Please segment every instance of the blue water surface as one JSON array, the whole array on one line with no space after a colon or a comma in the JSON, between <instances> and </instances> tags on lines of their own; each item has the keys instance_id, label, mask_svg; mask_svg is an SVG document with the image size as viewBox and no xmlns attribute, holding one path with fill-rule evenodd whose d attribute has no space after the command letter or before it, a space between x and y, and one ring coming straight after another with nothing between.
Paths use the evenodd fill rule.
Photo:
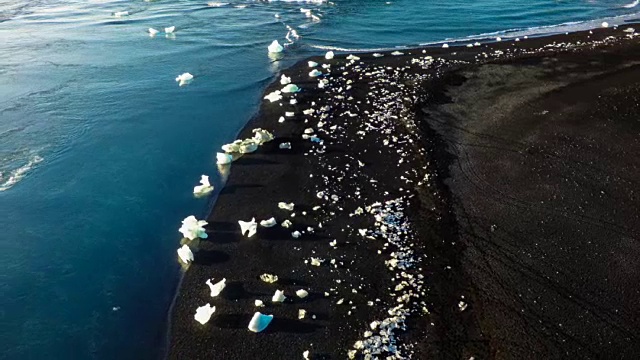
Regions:
<instances>
[{"instance_id":1,"label":"blue water surface","mask_svg":"<svg viewBox=\"0 0 640 360\"><path fill-rule=\"evenodd\" d=\"M178 285L181 270L176 257L181 219L192 214L202 219L207 214L216 198L195 199L191 192L202 174L209 174L218 191L223 182L215 164L215 154L222 144L231 141L257 110L262 91L280 70L307 56L321 53L326 49L375 49L429 43L483 34L485 38L516 29L512 34L565 31L598 24L605 18L614 23L636 19L630 1L470 0L339 1L324 4L284 1L234 1L218 6L208 6L206 1L181 0L133 1L95 0L0 0L0 219L0 359L153 359L163 356L170 305ZM276 38L284 44L288 24L302 37L289 46L282 61L274 61L267 56L266 46ZM174 36L149 36L147 29L173 25L177 28ZM190 85L179 87L174 77L188 71L196 77ZM321 21L308 18L299 8L309 8ZM117 11L129 11L130 16L114 17ZM567 26L532 29L562 24Z\"/></svg>"}]
</instances>

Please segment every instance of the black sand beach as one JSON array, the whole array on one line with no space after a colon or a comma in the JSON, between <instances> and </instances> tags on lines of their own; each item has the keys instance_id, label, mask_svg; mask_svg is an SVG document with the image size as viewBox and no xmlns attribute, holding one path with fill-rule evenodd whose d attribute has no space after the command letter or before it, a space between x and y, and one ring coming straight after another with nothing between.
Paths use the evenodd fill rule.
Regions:
<instances>
[{"instance_id":1,"label":"black sand beach","mask_svg":"<svg viewBox=\"0 0 640 360\"><path fill-rule=\"evenodd\" d=\"M459 359L637 358L640 354L640 314L635 303L640 294L640 160L640 44L622 27L478 46L403 50L402 56L358 54L359 60L312 58L320 64L331 64L328 85L320 90L305 61L283 72L303 91L273 103L266 101L238 138L250 138L255 127L274 132L276 139L233 163L228 179L208 219L209 239L203 242L185 276L173 310L169 355L170 359L302 359L306 349L312 359L342 359L380 350L370 358ZM274 216L279 224L271 228L260 227L252 239L241 236L237 220L264 220ZM246 328L255 310L275 317L265 332L253 333ZM193 319L196 308L209 303L217 308L210 322L203 326ZM205 281L227 278L227 286L220 296L211 299ZM271 297L278 288L288 297L283 304L271 304ZM263 272L279 275L276 283L270 285L258 279ZM279 201L296 204L292 212L277 208ZM294 294L297 289L307 289L310 295L302 300ZM277 120L290 110L296 113L281 123ZM284 86L278 82L269 86L266 94ZM292 150L278 149L282 142L291 142ZM279 226L287 218L294 224L289 229ZM264 300L265 307L255 308L254 299ZM311 266L311 257L321 260L321 266ZM306 318L298 319L299 308L307 311Z\"/></svg>"}]
</instances>

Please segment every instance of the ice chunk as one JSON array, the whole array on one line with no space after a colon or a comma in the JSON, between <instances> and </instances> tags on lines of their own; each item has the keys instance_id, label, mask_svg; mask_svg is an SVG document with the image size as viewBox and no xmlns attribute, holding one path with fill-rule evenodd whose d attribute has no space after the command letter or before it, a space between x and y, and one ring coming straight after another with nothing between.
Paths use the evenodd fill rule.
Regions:
<instances>
[{"instance_id":1,"label":"ice chunk","mask_svg":"<svg viewBox=\"0 0 640 360\"><path fill-rule=\"evenodd\" d=\"M277 90L275 91L270 93L263 98L272 102L278 101L282 99L281 91Z\"/></svg>"},{"instance_id":2,"label":"ice chunk","mask_svg":"<svg viewBox=\"0 0 640 360\"><path fill-rule=\"evenodd\" d=\"M219 151L216 155L217 164L220 165L230 164L233 160L233 156L231 154L223 153L219 153Z\"/></svg>"},{"instance_id":3,"label":"ice chunk","mask_svg":"<svg viewBox=\"0 0 640 360\"><path fill-rule=\"evenodd\" d=\"M289 84L282 88L281 91L283 93L296 93L300 91L300 89L297 85L293 84Z\"/></svg>"},{"instance_id":4,"label":"ice chunk","mask_svg":"<svg viewBox=\"0 0 640 360\"><path fill-rule=\"evenodd\" d=\"M206 283L209 287L211 292L210 293L211 297L215 297L219 295L225 287L226 285L226 278L223 278L222 280L216 283L215 284L211 283L211 279L207 279Z\"/></svg>"},{"instance_id":5,"label":"ice chunk","mask_svg":"<svg viewBox=\"0 0 640 360\"><path fill-rule=\"evenodd\" d=\"M175 26L172 26L164 28L165 33L167 34L171 34L175 32L176 27Z\"/></svg>"},{"instance_id":6,"label":"ice chunk","mask_svg":"<svg viewBox=\"0 0 640 360\"><path fill-rule=\"evenodd\" d=\"M333 51L328 51L325 55L325 59L329 60L334 58L335 55Z\"/></svg>"},{"instance_id":7,"label":"ice chunk","mask_svg":"<svg viewBox=\"0 0 640 360\"><path fill-rule=\"evenodd\" d=\"M194 79L193 75L187 72L176 77L176 82L179 82L179 86L183 86L189 83Z\"/></svg>"},{"instance_id":8,"label":"ice chunk","mask_svg":"<svg viewBox=\"0 0 640 360\"><path fill-rule=\"evenodd\" d=\"M604 28L608 28L609 27L609 23L607 22L602 22L601 26Z\"/></svg>"},{"instance_id":9,"label":"ice chunk","mask_svg":"<svg viewBox=\"0 0 640 360\"><path fill-rule=\"evenodd\" d=\"M351 60L360 60L360 58L354 55L351 54L347 56L346 59Z\"/></svg>"},{"instance_id":10,"label":"ice chunk","mask_svg":"<svg viewBox=\"0 0 640 360\"><path fill-rule=\"evenodd\" d=\"M197 321L203 325L207 323L210 319L212 315L215 311L215 306L213 307L208 303L204 306L198 307L196 313L194 317L196 321Z\"/></svg>"},{"instance_id":11,"label":"ice chunk","mask_svg":"<svg viewBox=\"0 0 640 360\"><path fill-rule=\"evenodd\" d=\"M197 220L193 215L186 218L182 221L182 225L179 230L183 235L186 238L193 240L197 238L207 238L208 236L203 226L209 224L203 220Z\"/></svg>"},{"instance_id":12,"label":"ice chunk","mask_svg":"<svg viewBox=\"0 0 640 360\"><path fill-rule=\"evenodd\" d=\"M280 82L282 85L286 85L291 83L291 78L286 76L287 75L282 74L281 77Z\"/></svg>"},{"instance_id":13,"label":"ice chunk","mask_svg":"<svg viewBox=\"0 0 640 360\"><path fill-rule=\"evenodd\" d=\"M310 67L314 67L318 66L318 63L313 61L308 61L308 66Z\"/></svg>"},{"instance_id":14,"label":"ice chunk","mask_svg":"<svg viewBox=\"0 0 640 360\"><path fill-rule=\"evenodd\" d=\"M323 74L321 73L323 72L321 72L316 69L312 70L309 74L310 77L317 77Z\"/></svg>"},{"instance_id":15,"label":"ice chunk","mask_svg":"<svg viewBox=\"0 0 640 360\"><path fill-rule=\"evenodd\" d=\"M253 140L257 142L260 145L273 140L275 138L273 134L266 130L259 128L258 128L251 130L254 134Z\"/></svg>"},{"instance_id":16,"label":"ice chunk","mask_svg":"<svg viewBox=\"0 0 640 360\"><path fill-rule=\"evenodd\" d=\"M116 17L121 17L128 16L130 15L129 11L117 11L119 12L115 12L112 14Z\"/></svg>"},{"instance_id":17,"label":"ice chunk","mask_svg":"<svg viewBox=\"0 0 640 360\"><path fill-rule=\"evenodd\" d=\"M284 210L293 211L295 205L292 203L279 202L278 205L279 208Z\"/></svg>"},{"instance_id":18,"label":"ice chunk","mask_svg":"<svg viewBox=\"0 0 640 360\"><path fill-rule=\"evenodd\" d=\"M274 40L268 47L268 52L271 53L281 53L284 49L282 45L281 46L277 40Z\"/></svg>"},{"instance_id":19,"label":"ice chunk","mask_svg":"<svg viewBox=\"0 0 640 360\"><path fill-rule=\"evenodd\" d=\"M266 329L273 319L273 315L266 315L259 313L261 312L256 312L253 316L248 326L248 329L253 332L260 332Z\"/></svg>"},{"instance_id":20,"label":"ice chunk","mask_svg":"<svg viewBox=\"0 0 640 360\"><path fill-rule=\"evenodd\" d=\"M264 304L262 300L255 300L254 303L255 306L258 307L264 307Z\"/></svg>"},{"instance_id":21,"label":"ice chunk","mask_svg":"<svg viewBox=\"0 0 640 360\"><path fill-rule=\"evenodd\" d=\"M281 290L276 290L273 296L272 297L272 302L282 303L286 298L283 291Z\"/></svg>"},{"instance_id":22,"label":"ice chunk","mask_svg":"<svg viewBox=\"0 0 640 360\"><path fill-rule=\"evenodd\" d=\"M209 178L207 175L201 175L200 185L195 186L193 192L194 194L199 196L208 194L212 191L213 191L214 187L210 185Z\"/></svg>"},{"instance_id":23,"label":"ice chunk","mask_svg":"<svg viewBox=\"0 0 640 360\"><path fill-rule=\"evenodd\" d=\"M180 248L177 251L178 255L182 262L186 264L194 260L194 256L190 248L185 244Z\"/></svg>"},{"instance_id":24,"label":"ice chunk","mask_svg":"<svg viewBox=\"0 0 640 360\"><path fill-rule=\"evenodd\" d=\"M300 289L296 291L296 295L300 298L304 298L308 296L308 292L307 291L303 289Z\"/></svg>"},{"instance_id":25,"label":"ice chunk","mask_svg":"<svg viewBox=\"0 0 640 360\"><path fill-rule=\"evenodd\" d=\"M262 220L260 223L261 226L269 228L275 226L277 223L274 217L271 218L267 220Z\"/></svg>"},{"instance_id":26,"label":"ice chunk","mask_svg":"<svg viewBox=\"0 0 640 360\"><path fill-rule=\"evenodd\" d=\"M158 34L159 32L160 31L153 28L148 28L148 32L151 37L152 37Z\"/></svg>"},{"instance_id":27,"label":"ice chunk","mask_svg":"<svg viewBox=\"0 0 640 360\"><path fill-rule=\"evenodd\" d=\"M252 220L247 222L243 221L238 221L239 224L241 228L241 232L243 236L245 233L249 233L247 235L249 238L256 234L257 230L257 223L253 217Z\"/></svg>"},{"instance_id":28,"label":"ice chunk","mask_svg":"<svg viewBox=\"0 0 640 360\"><path fill-rule=\"evenodd\" d=\"M260 279L265 282L268 283L273 283L278 281L278 276L276 275L265 273L261 275L260 274Z\"/></svg>"}]
</instances>

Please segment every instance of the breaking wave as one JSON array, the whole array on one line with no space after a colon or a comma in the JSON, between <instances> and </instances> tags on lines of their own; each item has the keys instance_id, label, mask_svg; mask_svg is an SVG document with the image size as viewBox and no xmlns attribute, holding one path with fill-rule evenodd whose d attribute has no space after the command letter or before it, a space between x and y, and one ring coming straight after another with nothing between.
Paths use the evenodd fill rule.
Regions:
<instances>
[{"instance_id":1,"label":"breaking wave","mask_svg":"<svg viewBox=\"0 0 640 360\"><path fill-rule=\"evenodd\" d=\"M0 172L0 191L6 191L12 187L26 176L27 173L37 164L44 160L41 156L35 155L24 165L14 170L6 177Z\"/></svg>"}]
</instances>

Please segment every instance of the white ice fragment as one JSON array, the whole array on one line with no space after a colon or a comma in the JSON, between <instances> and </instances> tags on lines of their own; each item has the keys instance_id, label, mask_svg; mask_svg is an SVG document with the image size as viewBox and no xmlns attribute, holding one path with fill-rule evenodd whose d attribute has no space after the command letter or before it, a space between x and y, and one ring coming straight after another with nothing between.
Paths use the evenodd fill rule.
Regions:
<instances>
[{"instance_id":1,"label":"white ice fragment","mask_svg":"<svg viewBox=\"0 0 640 360\"><path fill-rule=\"evenodd\" d=\"M380 53L373 53L372 56L377 58L378 57L383 57L384 55Z\"/></svg>"},{"instance_id":2,"label":"white ice fragment","mask_svg":"<svg viewBox=\"0 0 640 360\"><path fill-rule=\"evenodd\" d=\"M272 297L272 302L279 303L283 303L286 298L283 291L281 290L276 290L273 296Z\"/></svg>"},{"instance_id":3,"label":"white ice fragment","mask_svg":"<svg viewBox=\"0 0 640 360\"><path fill-rule=\"evenodd\" d=\"M390 54L396 56L402 55L405 54L399 51L395 51Z\"/></svg>"},{"instance_id":4,"label":"white ice fragment","mask_svg":"<svg viewBox=\"0 0 640 360\"><path fill-rule=\"evenodd\" d=\"M449 45L445 43L445 44L442 45L442 48L449 48Z\"/></svg>"},{"instance_id":5,"label":"white ice fragment","mask_svg":"<svg viewBox=\"0 0 640 360\"><path fill-rule=\"evenodd\" d=\"M308 64L309 67L314 67L318 66L318 63L313 61L309 61Z\"/></svg>"},{"instance_id":6,"label":"white ice fragment","mask_svg":"<svg viewBox=\"0 0 640 360\"><path fill-rule=\"evenodd\" d=\"M216 161L218 165L224 165L229 164L233 161L233 157L231 154L223 153L218 152L216 155Z\"/></svg>"},{"instance_id":7,"label":"white ice fragment","mask_svg":"<svg viewBox=\"0 0 640 360\"><path fill-rule=\"evenodd\" d=\"M285 48L281 45L279 43L277 40L274 40L268 47L268 52L271 53L281 53L284 49Z\"/></svg>"},{"instance_id":8,"label":"white ice fragment","mask_svg":"<svg viewBox=\"0 0 640 360\"><path fill-rule=\"evenodd\" d=\"M277 90L275 91L270 93L263 98L272 102L278 101L282 99L281 91Z\"/></svg>"},{"instance_id":9,"label":"white ice fragment","mask_svg":"<svg viewBox=\"0 0 640 360\"><path fill-rule=\"evenodd\" d=\"M261 226L269 228L275 226L277 223L274 217L271 218L267 220L262 220L260 223Z\"/></svg>"},{"instance_id":10,"label":"white ice fragment","mask_svg":"<svg viewBox=\"0 0 640 360\"><path fill-rule=\"evenodd\" d=\"M295 231L292 233L292 237L297 239L298 238L302 235L301 234L299 231Z\"/></svg>"},{"instance_id":11,"label":"white ice fragment","mask_svg":"<svg viewBox=\"0 0 640 360\"><path fill-rule=\"evenodd\" d=\"M498 42L502 41L502 38L500 37L496 37L496 41Z\"/></svg>"},{"instance_id":12,"label":"white ice fragment","mask_svg":"<svg viewBox=\"0 0 640 360\"><path fill-rule=\"evenodd\" d=\"M320 258L311 257L311 265L316 266L320 266L323 261L324 260L318 259Z\"/></svg>"},{"instance_id":13,"label":"white ice fragment","mask_svg":"<svg viewBox=\"0 0 640 360\"><path fill-rule=\"evenodd\" d=\"M164 28L164 30L166 34L170 34L174 33L174 32L176 28L175 26L170 26L172 27L168 27Z\"/></svg>"},{"instance_id":14,"label":"white ice fragment","mask_svg":"<svg viewBox=\"0 0 640 360\"><path fill-rule=\"evenodd\" d=\"M293 112L285 112L285 116L287 117L291 117L295 116L295 113Z\"/></svg>"},{"instance_id":15,"label":"white ice fragment","mask_svg":"<svg viewBox=\"0 0 640 360\"><path fill-rule=\"evenodd\" d=\"M606 22L602 22L601 26L604 28L605 28L609 27L609 23L605 21Z\"/></svg>"},{"instance_id":16,"label":"white ice fragment","mask_svg":"<svg viewBox=\"0 0 640 360\"><path fill-rule=\"evenodd\" d=\"M267 328L267 327L273 319L273 315L266 315L259 313L261 312L256 312L253 316L248 326L248 329L253 332L260 332Z\"/></svg>"},{"instance_id":17,"label":"white ice fragment","mask_svg":"<svg viewBox=\"0 0 640 360\"><path fill-rule=\"evenodd\" d=\"M182 221L182 225L179 230L183 235L186 238L193 240L197 238L207 238L208 236L204 228L204 226L208 224L205 220L197 220L193 215L186 218Z\"/></svg>"},{"instance_id":18,"label":"white ice fragment","mask_svg":"<svg viewBox=\"0 0 640 360\"><path fill-rule=\"evenodd\" d=\"M212 191L213 191L214 187L210 185L209 178L207 175L201 175L201 179L200 181L201 185L198 185L194 187L193 192L195 195L204 195L208 194Z\"/></svg>"},{"instance_id":19,"label":"white ice fragment","mask_svg":"<svg viewBox=\"0 0 640 360\"><path fill-rule=\"evenodd\" d=\"M156 35L159 33L159 30L152 28L148 28L148 32L151 37L155 36Z\"/></svg>"},{"instance_id":20,"label":"white ice fragment","mask_svg":"<svg viewBox=\"0 0 640 360\"><path fill-rule=\"evenodd\" d=\"M251 221L243 221L239 220L238 222L241 228L241 232L243 236L248 232L247 237L251 237L256 234L257 230L257 223L253 217Z\"/></svg>"},{"instance_id":21,"label":"white ice fragment","mask_svg":"<svg viewBox=\"0 0 640 360\"><path fill-rule=\"evenodd\" d=\"M316 69L313 69L309 74L310 77L317 77L323 74L322 73L322 72Z\"/></svg>"},{"instance_id":22,"label":"white ice fragment","mask_svg":"<svg viewBox=\"0 0 640 360\"><path fill-rule=\"evenodd\" d=\"M329 60L334 58L335 55L333 51L328 51L325 55L325 59Z\"/></svg>"},{"instance_id":23,"label":"white ice fragment","mask_svg":"<svg viewBox=\"0 0 640 360\"><path fill-rule=\"evenodd\" d=\"M290 142L287 142L279 144L279 148L282 149L291 149L291 144Z\"/></svg>"},{"instance_id":24,"label":"white ice fragment","mask_svg":"<svg viewBox=\"0 0 640 360\"><path fill-rule=\"evenodd\" d=\"M292 203L279 202L278 204L278 208L289 211L293 211L295 205Z\"/></svg>"},{"instance_id":25,"label":"white ice fragment","mask_svg":"<svg viewBox=\"0 0 640 360\"><path fill-rule=\"evenodd\" d=\"M307 350L303 352L303 359L307 360L311 359L309 357L310 353L309 350Z\"/></svg>"},{"instance_id":26,"label":"white ice fragment","mask_svg":"<svg viewBox=\"0 0 640 360\"><path fill-rule=\"evenodd\" d=\"M176 77L176 82L179 82L179 86L183 86L189 83L194 79L193 75L187 72Z\"/></svg>"},{"instance_id":27,"label":"white ice fragment","mask_svg":"<svg viewBox=\"0 0 640 360\"><path fill-rule=\"evenodd\" d=\"M351 54L347 56L346 59L349 60L360 60L360 58L354 55Z\"/></svg>"},{"instance_id":28,"label":"white ice fragment","mask_svg":"<svg viewBox=\"0 0 640 360\"><path fill-rule=\"evenodd\" d=\"M215 311L216 310L215 306L213 307L208 303L205 305L197 308L196 314L194 316L195 320L202 324L203 325L207 323L210 319L212 315Z\"/></svg>"},{"instance_id":29,"label":"white ice fragment","mask_svg":"<svg viewBox=\"0 0 640 360\"><path fill-rule=\"evenodd\" d=\"M112 14L116 17L121 17L128 16L130 15L129 11L117 11L119 12L115 12Z\"/></svg>"},{"instance_id":30,"label":"white ice fragment","mask_svg":"<svg viewBox=\"0 0 640 360\"><path fill-rule=\"evenodd\" d=\"M293 84L289 84L282 88L281 91L283 93L296 93L300 91L300 89L297 85Z\"/></svg>"},{"instance_id":31,"label":"white ice fragment","mask_svg":"<svg viewBox=\"0 0 640 360\"><path fill-rule=\"evenodd\" d=\"M254 303L255 306L258 307L264 307L264 304L262 300L255 300Z\"/></svg>"},{"instance_id":32,"label":"white ice fragment","mask_svg":"<svg viewBox=\"0 0 640 360\"><path fill-rule=\"evenodd\" d=\"M292 222L287 219L282 222L281 226L285 228L289 228L292 224Z\"/></svg>"},{"instance_id":33,"label":"white ice fragment","mask_svg":"<svg viewBox=\"0 0 640 360\"><path fill-rule=\"evenodd\" d=\"M223 278L222 280L214 284L213 284L209 278L206 282L210 289L210 293L211 297L215 297L219 295L225 287L226 285L226 278Z\"/></svg>"},{"instance_id":34,"label":"white ice fragment","mask_svg":"<svg viewBox=\"0 0 640 360\"><path fill-rule=\"evenodd\" d=\"M309 293L305 290L304 289L300 289L296 291L296 295L301 299L307 297Z\"/></svg>"},{"instance_id":35,"label":"white ice fragment","mask_svg":"<svg viewBox=\"0 0 640 360\"><path fill-rule=\"evenodd\" d=\"M275 137L273 134L266 130L260 128L256 128L251 131L255 134L254 135L253 139L258 145L262 145L265 143L272 141Z\"/></svg>"},{"instance_id":36,"label":"white ice fragment","mask_svg":"<svg viewBox=\"0 0 640 360\"><path fill-rule=\"evenodd\" d=\"M182 262L186 264L194 260L194 256L190 248L185 244L180 248L177 251L178 255Z\"/></svg>"},{"instance_id":37,"label":"white ice fragment","mask_svg":"<svg viewBox=\"0 0 640 360\"><path fill-rule=\"evenodd\" d=\"M304 309L299 309L298 312L298 319L304 319L306 316L306 310Z\"/></svg>"},{"instance_id":38,"label":"white ice fragment","mask_svg":"<svg viewBox=\"0 0 640 360\"><path fill-rule=\"evenodd\" d=\"M273 283L278 281L278 276L276 275L265 273L261 275L260 274L260 279L265 282L268 283Z\"/></svg>"},{"instance_id":39,"label":"white ice fragment","mask_svg":"<svg viewBox=\"0 0 640 360\"><path fill-rule=\"evenodd\" d=\"M291 78L286 76L287 75L282 74L281 77L280 82L282 85L286 85L291 83Z\"/></svg>"}]
</instances>

